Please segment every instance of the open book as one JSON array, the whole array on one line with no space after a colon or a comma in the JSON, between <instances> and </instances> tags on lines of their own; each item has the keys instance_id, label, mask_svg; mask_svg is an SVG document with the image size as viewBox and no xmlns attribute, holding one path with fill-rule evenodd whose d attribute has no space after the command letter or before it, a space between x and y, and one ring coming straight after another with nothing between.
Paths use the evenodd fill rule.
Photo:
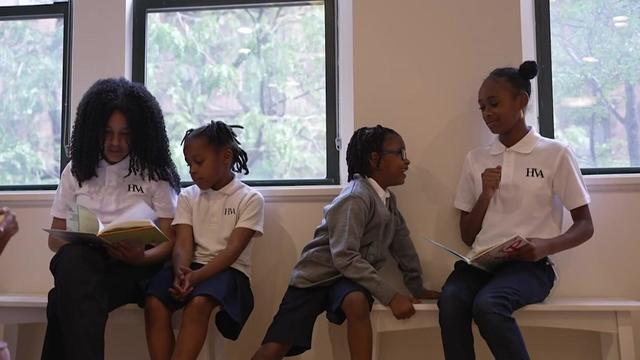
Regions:
<instances>
[{"instance_id":1,"label":"open book","mask_svg":"<svg viewBox=\"0 0 640 360\"><path fill-rule=\"evenodd\" d=\"M146 203L142 202L126 211L113 221L107 225L102 224L95 214L83 206L77 205L77 211L72 218L67 221L67 225L68 230L43 229L54 237L71 242L87 242L96 244L124 242L143 245L161 243L169 240L166 236L155 224L153 220L156 218L155 213Z\"/></svg>"},{"instance_id":2,"label":"open book","mask_svg":"<svg viewBox=\"0 0 640 360\"><path fill-rule=\"evenodd\" d=\"M431 243L453 255L458 257L471 265L490 272L494 270L499 265L507 261L509 261L512 255L528 243L528 242L524 237L517 235L510 239L483 250L477 254L470 258L460 254L444 245L430 239L426 239Z\"/></svg>"}]
</instances>

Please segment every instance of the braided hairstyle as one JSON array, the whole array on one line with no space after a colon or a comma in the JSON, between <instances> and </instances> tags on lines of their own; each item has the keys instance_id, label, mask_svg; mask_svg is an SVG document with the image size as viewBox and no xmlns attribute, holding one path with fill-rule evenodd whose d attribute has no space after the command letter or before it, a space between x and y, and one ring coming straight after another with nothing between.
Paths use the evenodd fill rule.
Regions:
<instances>
[{"instance_id":1,"label":"braided hairstyle","mask_svg":"<svg viewBox=\"0 0 640 360\"><path fill-rule=\"evenodd\" d=\"M232 156L231 171L238 173L250 174L247 166L248 160L247 154L240 146L241 144L238 139L236 134L233 129L236 128L244 129L244 127L239 125L229 125L222 121L211 121L210 123L195 129L189 129L182 140L181 145L190 139L197 137L202 137L206 139L208 143L219 149L229 148L232 152Z\"/></svg>"},{"instance_id":2,"label":"braided hairstyle","mask_svg":"<svg viewBox=\"0 0 640 360\"><path fill-rule=\"evenodd\" d=\"M97 166L103 156L106 127L110 118L115 111L121 112L126 118L131 133L129 148L129 175L135 174L152 181L167 181L177 193L180 188L180 179L171 156L162 110L154 96L141 84L135 83L123 78L98 79L83 96L78 106L75 123L72 132L70 146L70 155L72 162L71 172L81 186L83 182L97 176Z\"/></svg>"},{"instance_id":3,"label":"braided hairstyle","mask_svg":"<svg viewBox=\"0 0 640 360\"><path fill-rule=\"evenodd\" d=\"M378 125L374 127L362 127L355 131L348 144L346 156L348 172L348 181L353 180L355 174L359 174L367 177L371 175L370 154L375 153L382 154L384 141L388 136L393 135L400 136L395 130Z\"/></svg>"}]
</instances>

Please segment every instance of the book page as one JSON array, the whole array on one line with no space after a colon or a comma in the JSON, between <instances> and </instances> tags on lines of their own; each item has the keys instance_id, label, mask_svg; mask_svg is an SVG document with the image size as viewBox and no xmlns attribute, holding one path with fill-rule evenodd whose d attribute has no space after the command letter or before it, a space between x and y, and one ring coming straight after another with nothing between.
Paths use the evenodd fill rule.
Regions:
<instances>
[{"instance_id":1,"label":"book page","mask_svg":"<svg viewBox=\"0 0 640 360\"><path fill-rule=\"evenodd\" d=\"M100 226L99 220L97 218L90 210L83 206L77 204L77 217L78 215L77 223L78 221L77 229L71 229L68 225L67 229L73 231L77 230L79 232L84 233L88 233L97 234L99 230Z\"/></svg>"},{"instance_id":2,"label":"book page","mask_svg":"<svg viewBox=\"0 0 640 360\"><path fill-rule=\"evenodd\" d=\"M102 245L102 240L94 234L90 233L75 232L71 231L52 229L42 229L56 238L67 241L71 243L92 243L98 245Z\"/></svg>"},{"instance_id":3,"label":"book page","mask_svg":"<svg viewBox=\"0 0 640 360\"><path fill-rule=\"evenodd\" d=\"M438 247L455 256L467 262L468 263L470 263L470 259L453 250L442 244L432 240L425 237L424 239L428 240L430 242Z\"/></svg>"},{"instance_id":4,"label":"book page","mask_svg":"<svg viewBox=\"0 0 640 360\"><path fill-rule=\"evenodd\" d=\"M150 226L156 226L153 222L156 218L155 211L144 202L142 201L124 212L108 225L100 227L100 233L112 231L118 229Z\"/></svg>"},{"instance_id":5,"label":"book page","mask_svg":"<svg viewBox=\"0 0 640 360\"><path fill-rule=\"evenodd\" d=\"M510 239L479 254L473 258L471 260L473 264L484 269L489 270L502 263L510 260L514 253L515 253L529 242L523 237L518 235Z\"/></svg>"},{"instance_id":6,"label":"book page","mask_svg":"<svg viewBox=\"0 0 640 360\"><path fill-rule=\"evenodd\" d=\"M122 242L132 244L155 245L169 240L165 234L153 225L152 227L130 228L123 230L116 230L104 233L100 235L103 240L109 243L117 243Z\"/></svg>"}]
</instances>

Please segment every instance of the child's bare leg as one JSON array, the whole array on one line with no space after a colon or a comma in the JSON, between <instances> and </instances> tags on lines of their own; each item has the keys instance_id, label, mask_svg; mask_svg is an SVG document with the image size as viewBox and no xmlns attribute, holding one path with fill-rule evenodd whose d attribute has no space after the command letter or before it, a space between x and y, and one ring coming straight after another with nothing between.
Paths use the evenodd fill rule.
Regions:
<instances>
[{"instance_id":1,"label":"child's bare leg","mask_svg":"<svg viewBox=\"0 0 640 360\"><path fill-rule=\"evenodd\" d=\"M169 360L173 351L175 343L171 320L172 312L157 298L153 296L148 296L145 300L145 326L148 350L151 360Z\"/></svg>"},{"instance_id":2,"label":"child's bare leg","mask_svg":"<svg viewBox=\"0 0 640 360\"><path fill-rule=\"evenodd\" d=\"M212 312L218 305L215 300L208 296L196 296L190 300L184 309L179 333L175 350L171 359L174 360L192 360L197 358L201 350L207 335L210 317Z\"/></svg>"},{"instance_id":3,"label":"child's bare leg","mask_svg":"<svg viewBox=\"0 0 640 360\"><path fill-rule=\"evenodd\" d=\"M278 360L283 359L291 347L291 344L286 344L275 342L268 342L270 343L263 344L254 355L251 360Z\"/></svg>"},{"instance_id":4,"label":"child's bare leg","mask_svg":"<svg viewBox=\"0 0 640 360\"><path fill-rule=\"evenodd\" d=\"M348 330L348 341L352 360L370 360L372 356L372 329L370 319L370 307L368 298L362 292L356 291L348 294L343 301L341 307L347 318Z\"/></svg>"}]
</instances>

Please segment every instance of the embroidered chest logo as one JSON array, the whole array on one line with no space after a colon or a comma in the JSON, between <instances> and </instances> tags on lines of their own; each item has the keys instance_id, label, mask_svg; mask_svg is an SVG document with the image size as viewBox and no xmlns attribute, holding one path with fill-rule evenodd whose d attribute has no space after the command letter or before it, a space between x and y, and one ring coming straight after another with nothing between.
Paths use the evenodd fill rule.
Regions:
<instances>
[{"instance_id":1,"label":"embroidered chest logo","mask_svg":"<svg viewBox=\"0 0 640 360\"><path fill-rule=\"evenodd\" d=\"M532 168L526 168L526 177L533 177L544 178L544 175L542 169Z\"/></svg>"},{"instance_id":2,"label":"embroidered chest logo","mask_svg":"<svg viewBox=\"0 0 640 360\"><path fill-rule=\"evenodd\" d=\"M225 208L224 210L224 214L225 216L230 215L235 215L236 213L236 209L234 208Z\"/></svg>"},{"instance_id":3,"label":"embroidered chest logo","mask_svg":"<svg viewBox=\"0 0 640 360\"><path fill-rule=\"evenodd\" d=\"M139 186L135 184L128 184L128 192L135 192L144 194L144 191L142 186Z\"/></svg>"}]
</instances>

